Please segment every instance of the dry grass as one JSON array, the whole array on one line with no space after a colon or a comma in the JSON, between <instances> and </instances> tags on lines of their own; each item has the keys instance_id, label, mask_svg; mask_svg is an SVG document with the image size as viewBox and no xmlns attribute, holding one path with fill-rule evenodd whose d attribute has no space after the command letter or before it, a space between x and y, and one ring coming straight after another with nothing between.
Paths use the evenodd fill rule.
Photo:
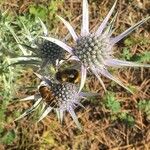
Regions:
<instances>
[{"instance_id":1,"label":"dry grass","mask_svg":"<svg viewBox=\"0 0 150 150\"><path fill-rule=\"evenodd\" d=\"M72 149L77 150L104 150L108 149L115 150L150 150L150 123L143 112L139 111L137 107L136 107L139 100L150 100L150 70L143 68L136 69L130 68L123 68L113 72L126 84L132 84L137 89L134 94L130 94L118 85L111 86L110 80L103 78L107 88L114 92L116 97L120 102L122 107L120 112L127 112L131 114L135 120L134 126L130 126L122 121L118 119L114 121L111 118L111 112L104 106L103 102L104 92L101 86L97 83L97 79L90 75L86 86L92 91L97 91L100 95L100 97L94 100L88 100L85 104L86 108L85 110L78 108L77 113L79 119L82 124L83 128L82 132L79 131L68 114L67 113L63 125L61 125L57 120L55 114L51 114L41 122L37 124L35 122L36 118L32 115L21 120L16 123L9 121L5 126L5 132L12 131L16 132L16 140L10 145L0 145L0 150L6 149L7 150L60 150ZM150 15L150 0L119 0L117 7L119 13L116 25L116 30L115 34L120 33L128 27L132 25L140 19ZM105 16L115 0L90 0L90 12L91 29L94 30L99 21ZM81 4L79 0L67 0L63 3L64 7L60 6L58 13L62 15L68 13L67 17L77 29L78 32L81 27L76 25L80 24L81 14ZM12 1L7 1L0 6L4 9L9 9L19 15L28 12L28 7L34 3L41 3L46 5L46 0L39 1L34 1L30 0L26 1L24 0L20 1L10 0ZM138 39L144 38L145 39L150 39L150 24L146 23L130 36L130 37ZM130 46L130 51L132 55L145 53L143 52L148 51L150 44L142 45L138 42ZM31 105L31 103L13 103L8 106L7 114L10 116L18 109L25 109ZM34 76L32 72L27 74L24 73L17 82L23 87L30 85L30 82L33 81ZM63 38L66 34L66 28L62 26L62 22L55 29ZM121 55L122 51L125 46L122 40L116 47L116 54L118 57ZM32 94L30 89L21 90L17 93L17 97L23 97L28 94Z\"/></svg>"}]
</instances>

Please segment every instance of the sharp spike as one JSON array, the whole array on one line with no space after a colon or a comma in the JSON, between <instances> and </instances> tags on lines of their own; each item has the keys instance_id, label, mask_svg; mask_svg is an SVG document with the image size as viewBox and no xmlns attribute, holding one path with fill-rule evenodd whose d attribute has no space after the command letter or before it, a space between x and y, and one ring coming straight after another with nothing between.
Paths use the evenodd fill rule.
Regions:
<instances>
[{"instance_id":1,"label":"sharp spike","mask_svg":"<svg viewBox=\"0 0 150 150\"><path fill-rule=\"evenodd\" d=\"M82 129L81 124L80 124L76 115L73 109L71 108L68 110L73 120L76 124L78 128L82 131Z\"/></svg>"},{"instance_id":2,"label":"sharp spike","mask_svg":"<svg viewBox=\"0 0 150 150\"><path fill-rule=\"evenodd\" d=\"M67 28L72 36L75 42L76 40L77 42L78 37L73 28L66 20L59 16L58 16L60 20L64 23Z\"/></svg>"},{"instance_id":3,"label":"sharp spike","mask_svg":"<svg viewBox=\"0 0 150 150\"><path fill-rule=\"evenodd\" d=\"M82 65L81 68L81 81L79 91L80 92L84 86L86 78L87 69Z\"/></svg>"},{"instance_id":4,"label":"sharp spike","mask_svg":"<svg viewBox=\"0 0 150 150\"><path fill-rule=\"evenodd\" d=\"M82 20L81 34L81 36L87 36L89 33L89 19L88 8L88 4L87 0L83 0L82 7L82 15L83 13Z\"/></svg>"},{"instance_id":5,"label":"sharp spike","mask_svg":"<svg viewBox=\"0 0 150 150\"><path fill-rule=\"evenodd\" d=\"M140 21L134 25L132 26L128 29L119 35L111 39L110 43L113 44L117 43L118 42L122 39L128 35L133 31L144 23L149 19L150 19L150 16Z\"/></svg>"},{"instance_id":6,"label":"sharp spike","mask_svg":"<svg viewBox=\"0 0 150 150\"><path fill-rule=\"evenodd\" d=\"M100 36L104 29L105 29L106 25L108 22L108 21L110 18L112 14L117 3L117 0L116 0L111 9L101 24L95 34L96 36Z\"/></svg>"},{"instance_id":7,"label":"sharp spike","mask_svg":"<svg viewBox=\"0 0 150 150\"><path fill-rule=\"evenodd\" d=\"M38 122L45 118L48 114L49 113L50 113L53 108L51 107L50 107L46 108L46 109L41 116L38 121Z\"/></svg>"},{"instance_id":8,"label":"sharp spike","mask_svg":"<svg viewBox=\"0 0 150 150\"><path fill-rule=\"evenodd\" d=\"M41 98L37 100L32 107L26 110L21 116L14 120L16 121L26 116L30 113L36 109L37 109L37 106L38 108L40 101L41 103L42 98Z\"/></svg>"}]
</instances>

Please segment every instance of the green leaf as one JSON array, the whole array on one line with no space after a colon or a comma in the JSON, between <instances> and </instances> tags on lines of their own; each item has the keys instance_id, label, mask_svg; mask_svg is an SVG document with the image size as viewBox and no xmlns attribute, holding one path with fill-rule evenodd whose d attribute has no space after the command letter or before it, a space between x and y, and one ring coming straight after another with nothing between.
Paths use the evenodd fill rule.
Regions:
<instances>
[{"instance_id":1,"label":"green leaf","mask_svg":"<svg viewBox=\"0 0 150 150\"><path fill-rule=\"evenodd\" d=\"M132 55L129 48L125 47L123 50L123 52L122 57L126 60L130 60L132 56Z\"/></svg>"},{"instance_id":2,"label":"green leaf","mask_svg":"<svg viewBox=\"0 0 150 150\"><path fill-rule=\"evenodd\" d=\"M124 41L124 43L126 46L130 46L134 44L135 42L132 40L134 39L128 38Z\"/></svg>"},{"instance_id":3,"label":"green leaf","mask_svg":"<svg viewBox=\"0 0 150 150\"><path fill-rule=\"evenodd\" d=\"M35 16L45 20L48 13L48 9L44 6L42 5L34 6L36 5L31 5L29 9L30 14L35 15Z\"/></svg>"},{"instance_id":4,"label":"green leaf","mask_svg":"<svg viewBox=\"0 0 150 150\"><path fill-rule=\"evenodd\" d=\"M12 131L10 132L9 132L3 136L1 142L2 140L2 143L6 144L10 144L14 141L15 137L15 133Z\"/></svg>"},{"instance_id":5,"label":"green leaf","mask_svg":"<svg viewBox=\"0 0 150 150\"><path fill-rule=\"evenodd\" d=\"M127 113L124 112L120 114L119 117L120 120L124 122L123 123L127 124L129 126L133 126L135 122L134 118L132 117L134 116L132 116Z\"/></svg>"},{"instance_id":6,"label":"green leaf","mask_svg":"<svg viewBox=\"0 0 150 150\"><path fill-rule=\"evenodd\" d=\"M140 62L149 62L150 60L150 51L146 51L148 52L144 52L142 55L138 56L140 57Z\"/></svg>"},{"instance_id":7,"label":"green leaf","mask_svg":"<svg viewBox=\"0 0 150 150\"><path fill-rule=\"evenodd\" d=\"M108 92L106 95L105 102L105 106L113 112L111 113L118 113L121 109L121 105L120 104L116 99L114 95L114 93L112 93Z\"/></svg>"},{"instance_id":8,"label":"green leaf","mask_svg":"<svg viewBox=\"0 0 150 150\"><path fill-rule=\"evenodd\" d=\"M147 114L149 114L150 112L150 100L140 100L138 104L138 106L139 110L140 110L146 113Z\"/></svg>"}]
</instances>

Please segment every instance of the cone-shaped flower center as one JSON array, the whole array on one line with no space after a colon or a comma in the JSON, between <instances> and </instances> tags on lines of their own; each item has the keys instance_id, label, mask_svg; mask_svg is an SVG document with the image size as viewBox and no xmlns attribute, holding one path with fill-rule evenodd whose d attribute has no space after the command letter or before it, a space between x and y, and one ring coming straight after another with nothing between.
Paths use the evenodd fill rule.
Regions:
<instances>
[{"instance_id":1,"label":"cone-shaped flower center","mask_svg":"<svg viewBox=\"0 0 150 150\"><path fill-rule=\"evenodd\" d=\"M44 58L48 59L49 61L53 63L58 59L60 60L64 58L65 54L65 52L62 48L55 44L49 41L44 41L39 45L40 53L41 57Z\"/></svg>"},{"instance_id":2,"label":"cone-shaped flower center","mask_svg":"<svg viewBox=\"0 0 150 150\"><path fill-rule=\"evenodd\" d=\"M46 86L41 85L39 88L39 93L40 91L41 96L45 101L48 105L54 108L60 108L60 107L64 109L65 111L68 106L72 106L72 105L75 101L76 96L77 92L76 86L73 84L67 83L61 84L57 84L51 83L51 84Z\"/></svg>"},{"instance_id":3,"label":"cone-shaped flower center","mask_svg":"<svg viewBox=\"0 0 150 150\"><path fill-rule=\"evenodd\" d=\"M81 61L84 65L88 67L89 65L90 67L90 64L94 63L94 65L96 60L102 64L103 64L103 60L107 59L110 55L111 57L111 47L109 43L109 38L104 37L100 36L102 37L98 37L91 35L83 37L82 37L77 40L77 43L75 47L74 46L75 54Z\"/></svg>"}]
</instances>

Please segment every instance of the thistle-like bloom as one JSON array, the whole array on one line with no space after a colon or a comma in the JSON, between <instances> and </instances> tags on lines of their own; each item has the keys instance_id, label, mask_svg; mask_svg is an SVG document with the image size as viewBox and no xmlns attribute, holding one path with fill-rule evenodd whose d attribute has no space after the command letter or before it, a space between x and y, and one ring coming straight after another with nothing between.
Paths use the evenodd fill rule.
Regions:
<instances>
[{"instance_id":1,"label":"thistle-like bloom","mask_svg":"<svg viewBox=\"0 0 150 150\"><path fill-rule=\"evenodd\" d=\"M75 84L67 83L54 83L46 77L44 77L38 74L36 74L42 81L38 88L38 93L36 94L23 99L20 101L34 100L35 102L32 107L27 110L18 118L15 121L24 117L33 111L37 109L40 104L42 104L42 114L39 119L39 121L43 119L45 117L53 110L55 110L57 114L58 118L62 123L63 119L63 116L65 111L69 112L74 121L80 130L81 128L81 126L74 111L74 109L78 106L85 107L80 103L80 99L82 98L86 98L88 96L92 96L96 94L85 93L83 92L78 92L78 89Z\"/></svg>"},{"instance_id":2,"label":"thistle-like bloom","mask_svg":"<svg viewBox=\"0 0 150 150\"><path fill-rule=\"evenodd\" d=\"M19 57L18 60L20 60L17 64L21 63L26 64L26 63L33 64L39 64L40 66L40 68L42 68L49 64L56 66L60 63L59 62L65 58L66 51L61 48L61 47L54 43L43 39L39 38L34 39L30 34L30 33L23 23L25 29L28 34L26 37L31 41L33 46L32 47L24 44L20 44L19 46L21 49L25 49L24 48L30 51L32 51L32 55L22 56L24 57ZM43 30L44 36L48 36L48 31L45 25L41 20L39 17L39 20L41 24ZM13 33L11 29L10 30L12 33L17 42L18 42L18 40L17 36ZM40 63L39 61L40 59ZM42 64L41 62L42 60Z\"/></svg>"},{"instance_id":3,"label":"thistle-like bloom","mask_svg":"<svg viewBox=\"0 0 150 150\"><path fill-rule=\"evenodd\" d=\"M103 75L108 78L116 82L123 87L128 90L130 90L128 88L124 86L122 82L108 72L108 67L120 67L124 66L141 67L150 67L150 65L143 64L139 64L132 62L119 60L114 57L112 49L114 45L129 34L138 27L148 20L150 17L144 19L132 26L128 29L119 35L115 37L112 37L113 30L113 26L117 13L116 14L113 18L109 24L108 25L108 20L109 20L113 12L117 2L117 0L115 2L111 9L99 27L95 33L90 33L89 28L88 4L87 0L83 0L83 6L82 21L81 34L78 36L75 32L72 26L65 20L61 17L59 15L59 17L68 29L73 38L75 42L75 44L72 48L61 41L57 39L49 37L43 37L43 38L48 40L57 44L63 48L67 51L72 54L72 57L69 59L73 59L81 62L81 78L80 91L83 87L86 79L87 69L90 69L93 73L99 80L105 90L106 90L105 86L99 75Z\"/></svg>"}]
</instances>

